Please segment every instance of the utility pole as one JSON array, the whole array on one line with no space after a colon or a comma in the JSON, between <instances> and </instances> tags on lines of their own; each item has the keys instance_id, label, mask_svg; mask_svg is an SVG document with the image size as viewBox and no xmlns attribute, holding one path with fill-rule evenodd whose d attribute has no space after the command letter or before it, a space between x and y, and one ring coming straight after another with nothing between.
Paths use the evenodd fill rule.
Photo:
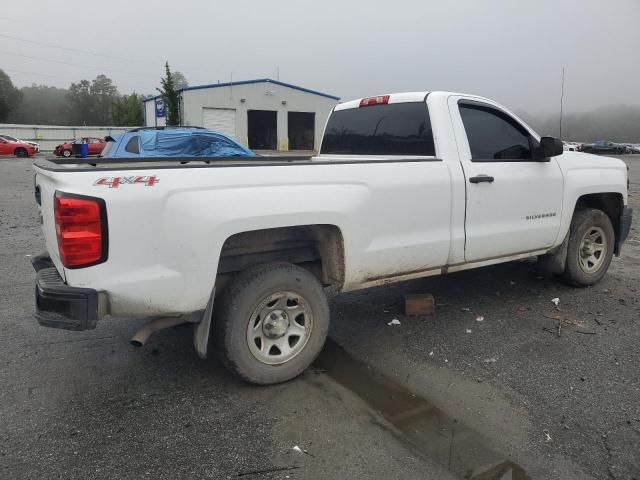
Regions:
<instances>
[{"instance_id":1,"label":"utility pole","mask_svg":"<svg viewBox=\"0 0 640 480\"><path fill-rule=\"evenodd\" d=\"M563 65L562 70L561 90L560 105L560 109L559 130L559 136L561 140L562 138L562 131L563 109L563 104L564 90L565 72L565 68Z\"/></svg>"}]
</instances>

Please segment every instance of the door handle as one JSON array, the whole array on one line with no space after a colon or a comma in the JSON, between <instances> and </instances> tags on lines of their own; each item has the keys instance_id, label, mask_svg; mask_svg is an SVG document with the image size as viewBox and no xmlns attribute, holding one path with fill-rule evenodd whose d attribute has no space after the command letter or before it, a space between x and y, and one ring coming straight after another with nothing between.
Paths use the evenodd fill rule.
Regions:
<instances>
[{"instance_id":1,"label":"door handle","mask_svg":"<svg viewBox=\"0 0 640 480\"><path fill-rule=\"evenodd\" d=\"M476 183L474 184L486 182L490 183L494 182L494 177L488 175L483 174L476 176L469 179L470 183Z\"/></svg>"}]
</instances>

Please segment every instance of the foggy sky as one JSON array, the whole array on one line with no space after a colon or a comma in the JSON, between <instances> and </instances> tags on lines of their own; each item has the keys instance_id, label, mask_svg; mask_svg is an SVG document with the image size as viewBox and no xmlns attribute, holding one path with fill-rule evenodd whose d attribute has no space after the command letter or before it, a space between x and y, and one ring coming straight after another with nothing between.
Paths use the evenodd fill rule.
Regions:
<instances>
[{"instance_id":1,"label":"foggy sky","mask_svg":"<svg viewBox=\"0 0 640 480\"><path fill-rule=\"evenodd\" d=\"M0 11L0 34L123 58L109 58L32 44L0 36L0 64L19 87L35 83L66 87L72 82L104 73L114 80L121 93L155 93L165 60L184 73L191 85L229 81L268 77L275 78L279 66L280 80L336 95L344 99L405 90L451 90L490 96L514 110L534 112L558 111L562 66L566 66L565 111L583 111L610 104L640 104L640 0L397 0L390 2L351 0L296 0L168 1L114 0L99 2L92 0L5 0ZM6 52L89 66L81 67L10 55ZM75 20L84 19L86 27L74 26Z\"/></svg>"}]
</instances>

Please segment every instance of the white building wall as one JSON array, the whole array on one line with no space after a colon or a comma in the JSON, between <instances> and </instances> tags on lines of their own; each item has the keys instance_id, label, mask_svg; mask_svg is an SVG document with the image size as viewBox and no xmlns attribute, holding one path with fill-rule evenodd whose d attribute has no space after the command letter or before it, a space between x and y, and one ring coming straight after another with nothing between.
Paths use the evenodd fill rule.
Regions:
<instances>
[{"instance_id":1,"label":"white building wall","mask_svg":"<svg viewBox=\"0 0 640 480\"><path fill-rule=\"evenodd\" d=\"M237 85L186 90L182 92L182 102L183 124L187 126L203 126L203 108L217 108L232 109L236 111L236 139L244 145L248 145L248 110L268 110L277 112L277 144L279 150L288 150L288 112L315 112L315 118L314 147L317 152L326 121L337 100L327 97L268 82L262 82ZM155 126L155 116L153 112L147 115L146 122L148 126ZM154 101L146 101L145 109L154 108Z\"/></svg>"}]
</instances>

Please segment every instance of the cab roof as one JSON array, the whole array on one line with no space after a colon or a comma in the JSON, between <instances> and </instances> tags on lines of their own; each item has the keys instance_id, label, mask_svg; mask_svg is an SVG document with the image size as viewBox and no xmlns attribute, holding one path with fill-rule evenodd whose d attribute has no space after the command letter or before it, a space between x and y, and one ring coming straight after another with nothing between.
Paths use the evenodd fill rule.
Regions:
<instances>
[{"instance_id":1,"label":"cab roof","mask_svg":"<svg viewBox=\"0 0 640 480\"><path fill-rule=\"evenodd\" d=\"M338 104L333 110L336 111L359 108L362 102L369 99L381 98L388 97L388 101L384 102L390 104L397 103L420 102L424 101L430 92L426 91L422 91L418 92L406 92L387 94L369 97L365 97L356 99Z\"/></svg>"}]
</instances>

